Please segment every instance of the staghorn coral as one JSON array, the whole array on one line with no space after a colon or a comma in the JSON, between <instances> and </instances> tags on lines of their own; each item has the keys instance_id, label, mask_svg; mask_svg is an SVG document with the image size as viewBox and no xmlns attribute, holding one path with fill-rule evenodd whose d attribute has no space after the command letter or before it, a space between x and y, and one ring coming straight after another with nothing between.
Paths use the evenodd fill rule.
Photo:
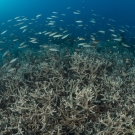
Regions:
<instances>
[{"instance_id":1,"label":"staghorn coral","mask_svg":"<svg viewBox=\"0 0 135 135\"><path fill-rule=\"evenodd\" d=\"M124 63L122 54L115 53L110 55L106 54L102 55L98 53L93 49L85 49L81 52L74 52L72 55L62 49L59 53L57 52L50 53L46 48L45 50L35 53L31 51L23 52L25 53L18 56L19 63L10 64L5 60L6 64L5 69L1 67L0 88L0 133L4 135L12 134L15 135L31 135L35 134L42 135L91 135L95 134L100 135L120 135L133 133L133 128L135 125L135 107L134 100L135 94L133 81L134 79L134 62L132 62L132 66L123 67ZM117 55L118 59L114 59Z\"/></svg>"}]
</instances>

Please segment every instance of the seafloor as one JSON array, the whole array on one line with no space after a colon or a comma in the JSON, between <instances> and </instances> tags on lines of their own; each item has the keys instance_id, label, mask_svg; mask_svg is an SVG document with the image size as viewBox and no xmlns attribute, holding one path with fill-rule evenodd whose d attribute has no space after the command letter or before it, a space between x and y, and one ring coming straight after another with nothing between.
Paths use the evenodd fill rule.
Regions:
<instances>
[{"instance_id":1,"label":"seafloor","mask_svg":"<svg viewBox=\"0 0 135 135\"><path fill-rule=\"evenodd\" d=\"M127 48L122 49L118 46L106 45L101 44L96 47L81 48L70 51L71 48L59 48L56 45L57 50L52 51L46 48L36 51L31 49L31 50L15 52L12 55L2 58L0 70L0 135L130 135L135 134L135 58L133 53ZM17 60L14 62L10 60L17 56ZM51 45L55 48L55 46Z\"/></svg>"}]
</instances>

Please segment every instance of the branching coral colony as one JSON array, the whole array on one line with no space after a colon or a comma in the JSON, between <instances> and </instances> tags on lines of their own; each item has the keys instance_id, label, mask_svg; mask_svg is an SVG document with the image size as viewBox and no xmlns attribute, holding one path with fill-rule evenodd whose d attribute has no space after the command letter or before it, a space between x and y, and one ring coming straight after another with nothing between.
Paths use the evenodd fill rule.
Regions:
<instances>
[{"instance_id":1,"label":"branching coral colony","mask_svg":"<svg viewBox=\"0 0 135 135\"><path fill-rule=\"evenodd\" d=\"M7 62L7 59L5 58L1 67L0 76L0 133L4 135L67 135L120 135L135 134L135 83L134 75L135 77L135 62L125 63L125 59L133 59L133 56L125 53L123 55L116 52L111 54L106 53L102 54L97 53L95 49L85 49L80 52L75 52L71 55L64 49L58 52L51 52L46 49L36 53L29 51L19 55L16 61L12 63Z\"/></svg>"}]
</instances>

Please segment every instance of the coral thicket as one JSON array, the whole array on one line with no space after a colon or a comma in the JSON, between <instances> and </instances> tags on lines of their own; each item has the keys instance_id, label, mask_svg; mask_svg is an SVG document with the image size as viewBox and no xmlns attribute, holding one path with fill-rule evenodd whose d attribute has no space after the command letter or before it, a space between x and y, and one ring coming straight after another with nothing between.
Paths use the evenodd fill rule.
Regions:
<instances>
[{"instance_id":1,"label":"coral thicket","mask_svg":"<svg viewBox=\"0 0 135 135\"><path fill-rule=\"evenodd\" d=\"M135 134L135 92L135 67L134 56L126 51L122 53L105 51L105 53L97 52L95 48L83 48L81 51L77 50L71 53L66 49L64 48L57 51L50 51L46 48L46 49L35 52L31 50L26 50L28 51L18 53L18 59L13 63L8 63L12 59L10 55L3 59L0 71L0 133L4 135L81 135L114 135Z\"/></svg>"}]
</instances>

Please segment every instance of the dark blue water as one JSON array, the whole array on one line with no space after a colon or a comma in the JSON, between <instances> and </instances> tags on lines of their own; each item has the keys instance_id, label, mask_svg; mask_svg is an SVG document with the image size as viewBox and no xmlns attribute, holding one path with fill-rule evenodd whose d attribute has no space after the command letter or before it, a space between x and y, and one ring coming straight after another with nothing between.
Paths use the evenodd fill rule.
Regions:
<instances>
[{"instance_id":1,"label":"dark blue water","mask_svg":"<svg viewBox=\"0 0 135 135\"><path fill-rule=\"evenodd\" d=\"M128 0L118 0L120 1L114 0L108 0L110 1L104 0L74 0L76 1L66 0L62 1L62 0L39 0L18 0L20 1L14 0L10 1L6 0L1 0L0 3L0 11L1 21L6 21L6 19L12 18L16 16L23 15L29 17L35 16L35 14L41 13L47 16L49 16L50 15L52 11L56 11L60 13L64 13L69 14L73 12L71 11L79 10L85 14L84 18L87 19L90 17L91 10L94 10L94 13L100 14L101 16L107 18L105 19L111 18L117 20L117 24L122 25L126 25L124 24L130 25L134 25L135 21L135 15L134 17L135 8L134 10L135 2L134 0L126 1ZM69 11L68 12L67 7L71 7L71 10Z\"/></svg>"},{"instance_id":2,"label":"dark blue water","mask_svg":"<svg viewBox=\"0 0 135 135\"><path fill-rule=\"evenodd\" d=\"M0 3L0 15L1 17L0 22L0 32L2 32L7 29L8 29L6 36L7 36L12 33L15 33L19 38L20 34L23 41L25 37L32 36L32 34L31 33L27 33L22 36L21 32L20 32L12 25L16 24L14 18L18 16L23 16L29 19L28 21L26 21L24 25L28 25L26 24L29 23L31 18L36 18L34 17L38 14L42 14L42 15L35 24L32 25L28 28L34 28L34 32L43 31L48 28L44 26L42 26L46 23L47 19L46 18L51 16L53 11L54 12L58 12L59 13L55 16L59 17L53 20L55 20L57 25L56 25L55 29L59 29L60 27L64 29L68 29L71 36L75 38L80 37L82 37L89 38L92 33L96 33L97 35L98 40L106 40L110 39L110 32L108 32L108 28L109 29L115 28L115 34L119 35L121 33L117 30L122 29L123 29L124 26L125 34L126 38L128 42L135 37L135 15L134 17L135 9L135 1L133 0L128 1L126 0L73 0L75 1L69 0L18 0L20 1L14 0L1 0ZM78 20L82 20L83 22L83 27L78 28L76 23L75 21ZM103 36L97 32L100 30L103 30L107 33ZM77 12L75 11L79 10L81 14L77 15L73 14L73 12ZM94 18L96 22L95 24L90 23L89 21ZM10 19L12 19L11 23L6 21ZM65 16L60 15L65 13ZM113 20L115 21L109 21L109 19ZM61 20L65 21L63 22L59 21ZM1 25L2 23L6 23L3 25ZM70 7L70 9L66 8ZM1 39L3 38L2 36Z\"/></svg>"}]
</instances>

